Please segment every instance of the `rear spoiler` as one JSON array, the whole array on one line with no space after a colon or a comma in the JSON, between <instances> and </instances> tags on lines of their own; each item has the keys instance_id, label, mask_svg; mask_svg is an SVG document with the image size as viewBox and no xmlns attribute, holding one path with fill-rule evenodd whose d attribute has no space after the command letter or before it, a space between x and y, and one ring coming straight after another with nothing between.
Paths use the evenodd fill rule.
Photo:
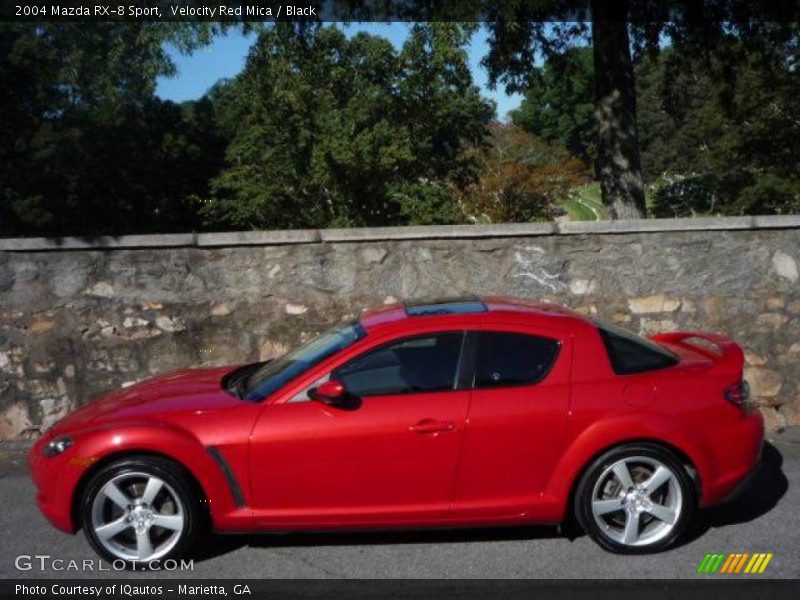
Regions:
<instances>
[{"instance_id":1,"label":"rear spoiler","mask_svg":"<svg viewBox=\"0 0 800 600\"><path fill-rule=\"evenodd\" d=\"M730 338L724 335L699 331L687 331L656 334L649 337L654 341L681 346L704 355L715 362L715 368L735 374L741 374L744 362L744 354L740 346ZM689 342L693 339L703 341L698 344Z\"/></svg>"}]
</instances>

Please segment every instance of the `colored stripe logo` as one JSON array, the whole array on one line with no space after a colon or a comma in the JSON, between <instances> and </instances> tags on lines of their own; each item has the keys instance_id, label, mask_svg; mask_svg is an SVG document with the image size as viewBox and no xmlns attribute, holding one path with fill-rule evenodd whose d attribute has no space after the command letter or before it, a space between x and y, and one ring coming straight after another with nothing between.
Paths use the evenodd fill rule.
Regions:
<instances>
[{"instance_id":1,"label":"colored stripe logo","mask_svg":"<svg viewBox=\"0 0 800 600\"><path fill-rule=\"evenodd\" d=\"M696 572L700 574L713 574L717 573L722 574L760 574L765 572L767 566L773 557L773 553L707 553L697 568Z\"/></svg>"}]
</instances>

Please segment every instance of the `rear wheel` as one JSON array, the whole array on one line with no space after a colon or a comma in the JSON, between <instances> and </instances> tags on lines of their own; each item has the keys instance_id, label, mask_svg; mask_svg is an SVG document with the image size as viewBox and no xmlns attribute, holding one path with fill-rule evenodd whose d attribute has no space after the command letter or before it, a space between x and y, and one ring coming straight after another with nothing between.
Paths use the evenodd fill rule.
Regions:
<instances>
[{"instance_id":1,"label":"rear wheel","mask_svg":"<svg viewBox=\"0 0 800 600\"><path fill-rule=\"evenodd\" d=\"M100 470L87 485L82 506L82 524L87 538L98 553L111 562L123 560L131 567L147 566L151 562L177 558L185 552L193 541L197 528L197 512L190 484L182 468L169 460L156 457L143 456L125 459L110 464Z\"/></svg>"},{"instance_id":2,"label":"rear wheel","mask_svg":"<svg viewBox=\"0 0 800 600\"><path fill-rule=\"evenodd\" d=\"M672 452L653 444L628 444L611 450L600 457L587 469L580 481L575 496L575 512L580 524L592 539L605 549L616 553L639 554L660 551L672 545L685 530L695 512L696 496L692 481L682 463Z\"/></svg>"}]
</instances>

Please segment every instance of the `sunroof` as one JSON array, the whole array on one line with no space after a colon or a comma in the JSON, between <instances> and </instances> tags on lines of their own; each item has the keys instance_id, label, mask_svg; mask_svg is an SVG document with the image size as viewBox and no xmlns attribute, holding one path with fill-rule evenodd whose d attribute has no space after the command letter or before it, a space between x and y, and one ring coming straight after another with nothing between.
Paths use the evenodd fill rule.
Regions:
<instances>
[{"instance_id":1,"label":"sunroof","mask_svg":"<svg viewBox=\"0 0 800 600\"><path fill-rule=\"evenodd\" d=\"M405 303L405 310L408 316L424 316L484 312L488 311L486 306L478 297L464 297L460 298L449 298L429 300L418 300Z\"/></svg>"}]
</instances>

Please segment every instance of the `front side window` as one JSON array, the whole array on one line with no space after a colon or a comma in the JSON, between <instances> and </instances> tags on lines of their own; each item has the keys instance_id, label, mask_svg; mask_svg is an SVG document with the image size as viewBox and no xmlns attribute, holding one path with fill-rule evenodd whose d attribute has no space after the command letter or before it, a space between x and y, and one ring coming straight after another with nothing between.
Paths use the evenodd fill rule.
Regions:
<instances>
[{"instance_id":1,"label":"front side window","mask_svg":"<svg viewBox=\"0 0 800 600\"><path fill-rule=\"evenodd\" d=\"M614 374L623 375L644 372L676 365L679 360L675 355L656 343L636 335L622 328L596 321L600 335L606 348Z\"/></svg>"},{"instance_id":2,"label":"front side window","mask_svg":"<svg viewBox=\"0 0 800 600\"><path fill-rule=\"evenodd\" d=\"M338 327L322 334L281 357L265 364L257 370L245 380L243 397L250 400L260 400L273 393L293 379L304 373L325 359L349 346L366 335L364 328L359 322Z\"/></svg>"},{"instance_id":3,"label":"front side window","mask_svg":"<svg viewBox=\"0 0 800 600\"><path fill-rule=\"evenodd\" d=\"M542 380L550 370L556 359L560 345L557 340L527 334L504 332L483 332L480 334L475 375L475 388L485 388L503 386L533 384Z\"/></svg>"},{"instance_id":4,"label":"front side window","mask_svg":"<svg viewBox=\"0 0 800 600\"><path fill-rule=\"evenodd\" d=\"M348 392L360 397L369 396L443 391L454 389L464 334L460 332L448 332L413 337L395 341L367 352L333 371L330 378L341 381Z\"/></svg>"}]
</instances>

